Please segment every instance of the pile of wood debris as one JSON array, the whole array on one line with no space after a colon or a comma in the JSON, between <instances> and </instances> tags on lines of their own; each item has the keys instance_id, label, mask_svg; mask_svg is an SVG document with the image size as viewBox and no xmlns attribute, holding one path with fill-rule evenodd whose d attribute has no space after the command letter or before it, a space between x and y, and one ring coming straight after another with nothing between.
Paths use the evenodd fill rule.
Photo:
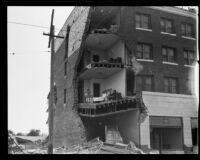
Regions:
<instances>
[{"instance_id":1,"label":"pile of wood debris","mask_svg":"<svg viewBox=\"0 0 200 160\"><path fill-rule=\"evenodd\" d=\"M65 148L63 147L55 149L54 150L54 154L145 154L141 149L137 148L133 142L130 142L128 145L120 143L112 144L104 142L98 139L100 138L95 138L87 143L80 145L73 146L69 148Z\"/></svg>"},{"instance_id":2,"label":"pile of wood debris","mask_svg":"<svg viewBox=\"0 0 200 160\"><path fill-rule=\"evenodd\" d=\"M137 148L133 142L130 142L127 146L127 144L118 143L114 144L106 143L107 142L103 142L98 138L96 138L86 143L79 145L72 146L68 148L63 147L55 148L53 151L54 154L145 154L141 149ZM9 136L9 138L10 144L8 145L9 153L12 154L47 154L47 146L42 148L32 149L27 150L23 149L24 148L19 145L18 145L15 139L15 137L11 136Z\"/></svg>"}]
</instances>

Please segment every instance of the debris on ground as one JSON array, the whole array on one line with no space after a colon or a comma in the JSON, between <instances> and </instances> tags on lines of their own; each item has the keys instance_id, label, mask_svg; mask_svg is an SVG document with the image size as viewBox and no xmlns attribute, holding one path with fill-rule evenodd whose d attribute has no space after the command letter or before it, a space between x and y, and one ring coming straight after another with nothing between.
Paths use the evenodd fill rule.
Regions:
<instances>
[{"instance_id":1,"label":"debris on ground","mask_svg":"<svg viewBox=\"0 0 200 160\"><path fill-rule=\"evenodd\" d=\"M53 153L56 154L145 154L141 149L137 148L135 144L134 143L130 141L130 143L129 144L117 143L114 144L101 141L99 138L99 137L96 138L86 143L81 144L72 146L67 148L63 146L63 147L54 148ZM9 142L10 142L8 146L9 152L11 154L47 154L47 146L41 147L39 147L35 149L24 149L23 145L19 145L16 140L14 136L9 136Z\"/></svg>"},{"instance_id":2,"label":"debris on ground","mask_svg":"<svg viewBox=\"0 0 200 160\"><path fill-rule=\"evenodd\" d=\"M54 153L57 154L145 154L141 149L137 148L133 142L131 142L128 144L118 143L114 144L103 142L102 142L98 137L84 144L80 145L76 145L71 147L67 149L63 148L65 147L59 147L61 148L54 149Z\"/></svg>"}]
</instances>

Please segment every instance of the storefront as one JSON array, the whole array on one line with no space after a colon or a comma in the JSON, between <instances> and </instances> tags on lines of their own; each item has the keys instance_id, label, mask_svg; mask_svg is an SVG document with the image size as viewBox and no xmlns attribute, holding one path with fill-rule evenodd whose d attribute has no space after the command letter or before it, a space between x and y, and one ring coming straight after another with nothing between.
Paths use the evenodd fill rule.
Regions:
<instances>
[{"instance_id":1,"label":"storefront","mask_svg":"<svg viewBox=\"0 0 200 160\"><path fill-rule=\"evenodd\" d=\"M183 153L183 134L182 121L181 117L175 117L157 116L150 116L150 144L152 149L154 150L158 150L161 154L176 153Z\"/></svg>"}]
</instances>

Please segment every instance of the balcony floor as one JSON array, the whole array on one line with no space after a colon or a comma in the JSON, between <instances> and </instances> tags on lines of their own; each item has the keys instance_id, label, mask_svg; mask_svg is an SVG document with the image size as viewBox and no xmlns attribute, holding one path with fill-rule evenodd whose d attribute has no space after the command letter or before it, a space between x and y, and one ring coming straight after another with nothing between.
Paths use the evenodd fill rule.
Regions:
<instances>
[{"instance_id":1,"label":"balcony floor","mask_svg":"<svg viewBox=\"0 0 200 160\"><path fill-rule=\"evenodd\" d=\"M89 34L86 40L86 43L89 48L95 50L105 50L111 47L119 38L117 35L113 34L109 34L97 33L92 33L94 34Z\"/></svg>"},{"instance_id":2,"label":"balcony floor","mask_svg":"<svg viewBox=\"0 0 200 160\"><path fill-rule=\"evenodd\" d=\"M123 69L123 65L119 63L112 63L114 64L108 63L94 63L90 64L80 73L79 78L82 79L89 79L93 78L102 79L106 78L122 70Z\"/></svg>"},{"instance_id":3,"label":"balcony floor","mask_svg":"<svg viewBox=\"0 0 200 160\"><path fill-rule=\"evenodd\" d=\"M106 116L111 115L127 112L129 112L138 109L137 105L137 101L135 97L134 98L128 99L122 99L118 100L108 101L97 103L80 103L79 106L79 112L80 116L85 117L90 117L90 118Z\"/></svg>"}]
</instances>

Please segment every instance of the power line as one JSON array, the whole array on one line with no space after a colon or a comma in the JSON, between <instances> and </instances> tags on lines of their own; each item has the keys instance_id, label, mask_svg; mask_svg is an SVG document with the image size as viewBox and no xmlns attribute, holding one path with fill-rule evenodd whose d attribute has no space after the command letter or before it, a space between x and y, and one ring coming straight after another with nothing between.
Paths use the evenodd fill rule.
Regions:
<instances>
[{"instance_id":1,"label":"power line","mask_svg":"<svg viewBox=\"0 0 200 160\"><path fill-rule=\"evenodd\" d=\"M16 55L20 54L21 56L21 54L25 55L32 54L36 55L40 54L44 54L44 52L51 52L49 51L33 51L35 52L37 53L29 53L30 51L24 51L23 53L21 52L16 52L18 53L14 52L9 52L9 54ZM38 53L38 52L42 52L43 53ZM32 51L31 51L31 52L32 52Z\"/></svg>"},{"instance_id":2,"label":"power line","mask_svg":"<svg viewBox=\"0 0 200 160\"><path fill-rule=\"evenodd\" d=\"M50 28L48 27L42 26L30 24L22 23L20 22L8 21L8 23L16 24L20 25L24 25L29 26L41 28Z\"/></svg>"},{"instance_id":3,"label":"power line","mask_svg":"<svg viewBox=\"0 0 200 160\"><path fill-rule=\"evenodd\" d=\"M49 28L49 27L37 25L24 23L12 21L8 21L8 23L21 25L34 27L41 28ZM55 28L55 30L62 31L67 31L67 30ZM72 32L80 33L82 32L74 31L69 31Z\"/></svg>"}]
</instances>

